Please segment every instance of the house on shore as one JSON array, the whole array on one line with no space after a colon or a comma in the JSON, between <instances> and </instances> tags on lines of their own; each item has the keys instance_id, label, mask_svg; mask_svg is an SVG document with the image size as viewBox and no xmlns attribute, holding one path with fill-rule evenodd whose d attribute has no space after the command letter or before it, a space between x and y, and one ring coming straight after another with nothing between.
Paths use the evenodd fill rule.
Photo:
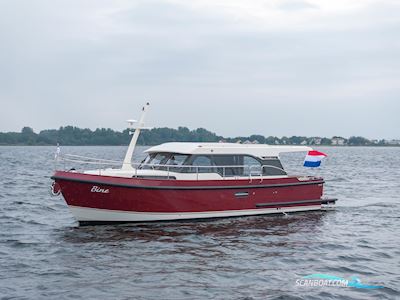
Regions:
<instances>
[{"instance_id":1,"label":"house on shore","mask_svg":"<svg viewBox=\"0 0 400 300\"><path fill-rule=\"evenodd\" d=\"M315 137L311 138L310 144L315 145L321 145L322 139L323 138L318 137Z\"/></svg>"},{"instance_id":2,"label":"house on shore","mask_svg":"<svg viewBox=\"0 0 400 300\"><path fill-rule=\"evenodd\" d=\"M392 139L393 140L387 141L388 146L389 145L400 145L400 140Z\"/></svg>"},{"instance_id":3,"label":"house on shore","mask_svg":"<svg viewBox=\"0 0 400 300\"><path fill-rule=\"evenodd\" d=\"M333 145L342 146L346 144L346 139L342 137L338 136L333 136L335 137L332 137L331 141L331 145Z\"/></svg>"}]
</instances>

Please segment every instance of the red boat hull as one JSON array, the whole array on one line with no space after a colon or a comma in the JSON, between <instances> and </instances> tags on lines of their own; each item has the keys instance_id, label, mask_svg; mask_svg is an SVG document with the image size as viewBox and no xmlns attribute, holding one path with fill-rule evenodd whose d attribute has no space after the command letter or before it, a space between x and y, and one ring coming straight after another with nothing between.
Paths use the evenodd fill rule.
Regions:
<instances>
[{"instance_id":1,"label":"red boat hull","mask_svg":"<svg viewBox=\"0 0 400 300\"><path fill-rule=\"evenodd\" d=\"M113 222L148 221L222 217L296 211L313 210L320 209L324 181L320 178L300 178L294 177L267 179L215 180L162 180L116 177L84 174L75 172L57 171L52 178L58 186L65 200L79 222Z\"/></svg>"}]
</instances>

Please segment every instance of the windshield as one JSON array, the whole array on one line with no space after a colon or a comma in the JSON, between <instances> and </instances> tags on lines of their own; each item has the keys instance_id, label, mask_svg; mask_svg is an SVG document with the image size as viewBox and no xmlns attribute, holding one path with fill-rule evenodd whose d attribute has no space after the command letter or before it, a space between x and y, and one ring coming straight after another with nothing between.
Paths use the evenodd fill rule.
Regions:
<instances>
[{"instance_id":1,"label":"windshield","mask_svg":"<svg viewBox=\"0 0 400 300\"><path fill-rule=\"evenodd\" d=\"M165 162L167 158L168 154L160 153L157 154L153 157L155 158L153 158L149 161L149 165L150 164L154 165L165 164Z\"/></svg>"},{"instance_id":2,"label":"windshield","mask_svg":"<svg viewBox=\"0 0 400 300\"><path fill-rule=\"evenodd\" d=\"M156 170L167 169L176 171L180 169L175 168L171 168L168 166L182 166L185 162L189 156L189 155L178 154L170 153L153 153L149 155L142 161L140 168L143 169L158 169ZM162 165L167 165L167 167L166 167Z\"/></svg>"},{"instance_id":3,"label":"windshield","mask_svg":"<svg viewBox=\"0 0 400 300\"><path fill-rule=\"evenodd\" d=\"M169 155L170 154L162 153L153 153L149 155L142 161L142 162L139 168L142 169L149 169L153 168L152 165L156 165L165 164L165 162L167 159Z\"/></svg>"},{"instance_id":4,"label":"windshield","mask_svg":"<svg viewBox=\"0 0 400 300\"><path fill-rule=\"evenodd\" d=\"M149 163L153 157L155 155L149 155L140 163L143 164L149 164Z\"/></svg>"}]
</instances>

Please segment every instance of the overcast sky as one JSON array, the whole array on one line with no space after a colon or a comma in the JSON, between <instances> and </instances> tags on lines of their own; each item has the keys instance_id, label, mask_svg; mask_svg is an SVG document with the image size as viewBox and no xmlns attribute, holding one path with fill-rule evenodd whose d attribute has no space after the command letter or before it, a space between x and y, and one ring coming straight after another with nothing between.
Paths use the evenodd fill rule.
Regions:
<instances>
[{"instance_id":1,"label":"overcast sky","mask_svg":"<svg viewBox=\"0 0 400 300\"><path fill-rule=\"evenodd\" d=\"M99 0L47 0L0 0L0 131L20 131L23 126L33 127L35 131L69 125L88 128L109 127L118 130L125 129L125 119L138 118L141 106L148 100L151 104L147 125L157 127L203 127L224 136L234 136L254 134L270 135L343 136L360 135L370 138L400 138L400 1L396 0L251 0L173 0L169 1Z\"/></svg>"}]
</instances>

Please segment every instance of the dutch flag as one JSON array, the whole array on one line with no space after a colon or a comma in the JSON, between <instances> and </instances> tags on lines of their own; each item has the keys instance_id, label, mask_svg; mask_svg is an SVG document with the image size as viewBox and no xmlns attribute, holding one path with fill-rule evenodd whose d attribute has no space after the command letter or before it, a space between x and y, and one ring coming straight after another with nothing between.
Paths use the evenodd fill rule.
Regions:
<instances>
[{"instance_id":1,"label":"dutch flag","mask_svg":"<svg viewBox=\"0 0 400 300\"><path fill-rule=\"evenodd\" d=\"M304 167L319 167L321 164L322 159L325 157L327 157L327 155L323 153L318 151L312 150L313 151L309 151L304 161Z\"/></svg>"}]
</instances>

